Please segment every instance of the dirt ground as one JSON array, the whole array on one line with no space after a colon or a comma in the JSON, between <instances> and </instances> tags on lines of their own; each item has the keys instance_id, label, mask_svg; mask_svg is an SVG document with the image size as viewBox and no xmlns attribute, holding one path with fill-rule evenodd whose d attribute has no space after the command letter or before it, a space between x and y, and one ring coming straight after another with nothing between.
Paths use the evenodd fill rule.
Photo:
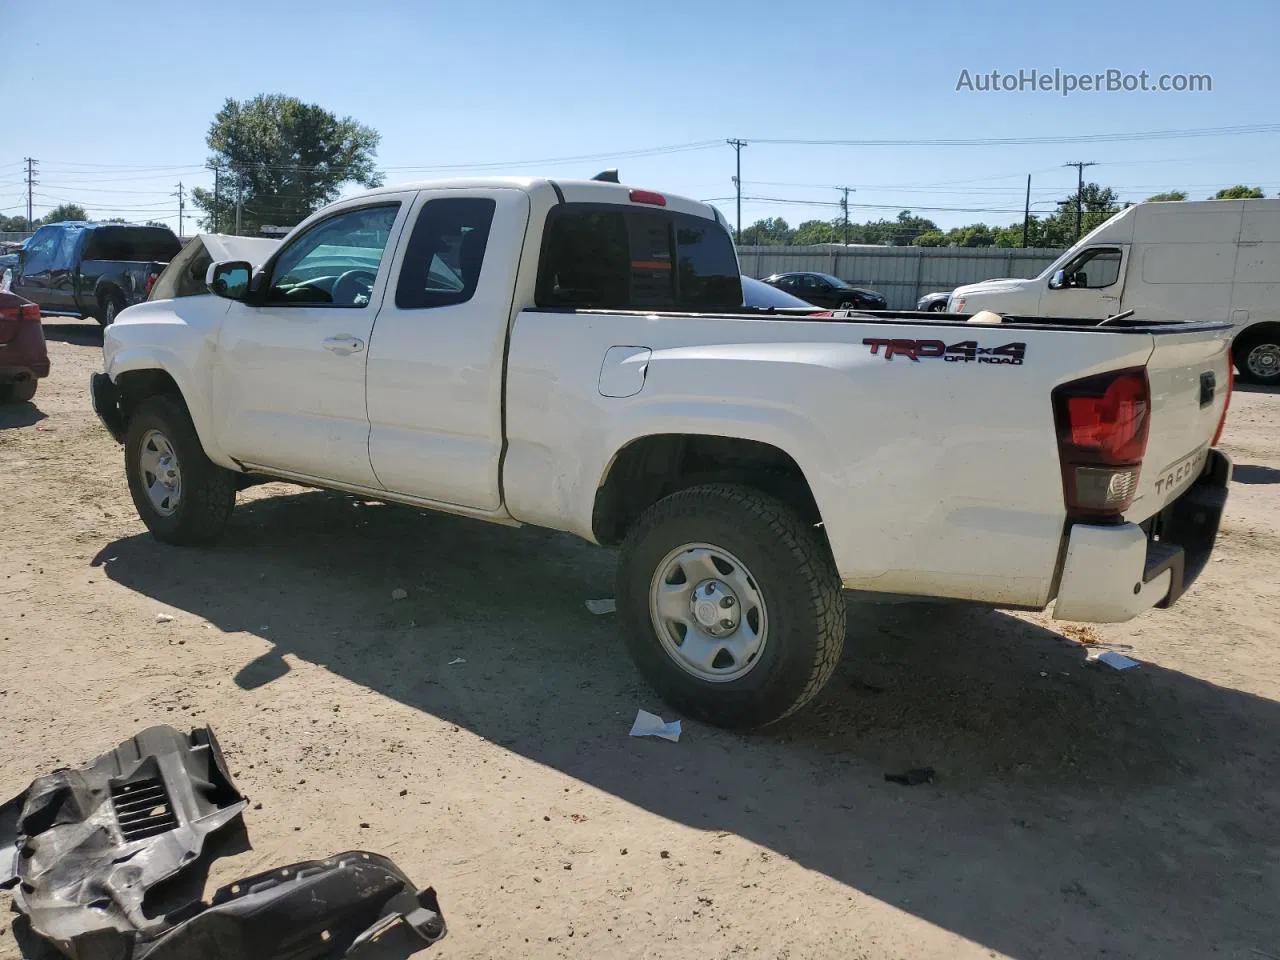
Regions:
<instances>
[{"instance_id":1,"label":"dirt ground","mask_svg":"<svg viewBox=\"0 0 1280 960\"><path fill-rule=\"evenodd\" d=\"M1238 466L1218 551L1200 582L1174 607L1116 627L1087 627L957 605L869 605L853 599L846 656L832 684L811 709L768 732L743 737L687 722L679 744L627 737L637 707L664 712L627 661L612 617L589 614L583 600L612 596L612 556L564 535L495 527L276 484L243 494L228 537L210 549L164 548L146 534L125 491L121 452L89 412L87 378L100 364L100 334L91 322L46 324L54 368L32 404L0 411L0 800L58 765L79 765L149 724L213 725L251 807L245 813L252 850L216 861L211 886L270 867L356 848L390 854L418 883L437 887L451 933L428 957L915 958L1280 958L1280 394L1237 391L1224 443ZM1087 643L1106 644L1143 662L1128 672L1086 663ZM931 765L937 782L908 788L884 781L884 773ZM6 895L0 895L0 959L19 957Z\"/></svg>"}]
</instances>

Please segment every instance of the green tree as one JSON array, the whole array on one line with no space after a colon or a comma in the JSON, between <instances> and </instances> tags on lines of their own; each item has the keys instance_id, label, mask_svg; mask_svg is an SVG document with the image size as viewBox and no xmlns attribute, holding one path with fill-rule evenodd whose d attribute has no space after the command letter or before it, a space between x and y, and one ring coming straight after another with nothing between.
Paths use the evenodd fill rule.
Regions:
<instances>
[{"instance_id":1,"label":"green tree","mask_svg":"<svg viewBox=\"0 0 1280 960\"><path fill-rule=\"evenodd\" d=\"M786 245L791 243L794 232L782 217L761 219L742 230L742 245Z\"/></svg>"},{"instance_id":2,"label":"green tree","mask_svg":"<svg viewBox=\"0 0 1280 960\"><path fill-rule=\"evenodd\" d=\"M795 245L810 245L826 243L839 242L840 238L837 227L831 223L815 219L802 222L797 226L791 239L791 243Z\"/></svg>"},{"instance_id":3,"label":"green tree","mask_svg":"<svg viewBox=\"0 0 1280 960\"><path fill-rule=\"evenodd\" d=\"M316 104L307 104L296 98L273 94L242 101L228 99L217 113L207 134L211 166L219 173L218 193L199 187L192 190L192 204L203 213L203 228L231 230L235 222L236 198L240 198L242 232L254 233L264 224L294 225L318 208L338 198L344 184L355 183L370 187L380 185L384 180L375 167L375 155L379 133L349 117L340 118Z\"/></svg>"},{"instance_id":4,"label":"green tree","mask_svg":"<svg viewBox=\"0 0 1280 960\"><path fill-rule=\"evenodd\" d=\"M1232 199L1263 199L1265 195L1261 188L1242 185L1235 185L1218 191L1210 198L1215 200Z\"/></svg>"},{"instance_id":5,"label":"green tree","mask_svg":"<svg viewBox=\"0 0 1280 960\"><path fill-rule=\"evenodd\" d=\"M67 221L78 221L87 220L88 216L84 207L74 203L64 203L51 210L41 221L46 224Z\"/></svg>"},{"instance_id":6,"label":"green tree","mask_svg":"<svg viewBox=\"0 0 1280 960\"><path fill-rule=\"evenodd\" d=\"M995 245L996 239L995 231L986 224L979 223L963 227L954 228L946 234L946 245L960 247L987 247Z\"/></svg>"},{"instance_id":7,"label":"green tree","mask_svg":"<svg viewBox=\"0 0 1280 960\"><path fill-rule=\"evenodd\" d=\"M7 217L0 214L0 232L28 232L34 229L34 228L25 216L19 216Z\"/></svg>"},{"instance_id":8,"label":"green tree","mask_svg":"<svg viewBox=\"0 0 1280 960\"><path fill-rule=\"evenodd\" d=\"M912 241L912 245L923 247L937 247L944 246L946 242L946 237L941 231L935 228L924 232L916 236Z\"/></svg>"},{"instance_id":9,"label":"green tree","mask_svg":"<svg viewBox=\"0 0 1280 960\"><path fill-rule=\"evenodd\" d=\"M1176 190L1158 193L1147 198L1145 202L1161 202L1184 201L1188 200L1188 195L1187 191Z\"/></svg>"}]
</instances>

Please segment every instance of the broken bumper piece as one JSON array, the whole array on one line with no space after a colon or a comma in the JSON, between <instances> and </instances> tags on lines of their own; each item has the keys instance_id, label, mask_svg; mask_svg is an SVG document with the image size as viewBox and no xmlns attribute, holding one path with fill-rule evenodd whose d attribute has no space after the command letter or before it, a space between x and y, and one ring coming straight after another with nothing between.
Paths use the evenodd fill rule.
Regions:
<instances>
[{"instance_id":1,"label":"broken bumper piece","mask_svg":"<svg viewBox=\"0 0 1280 960\"><path fill-rule=\"evenodd\" d=\"M24 793L0 806L0 888L12 889L14 905L32 931L72 960L305 960L348 956L402 924L428 944L440 939L446 930L433 889L420 890L385 856L359 851L276 869L224 886L208 904L198 899L214 853L208 839L241 820L245 801L233 784L211 728L184 734L170 727L152 727L78 770L62 770L36 779ZM190 896L174 897L190 886Z\"/></svg>"}]
</instances>

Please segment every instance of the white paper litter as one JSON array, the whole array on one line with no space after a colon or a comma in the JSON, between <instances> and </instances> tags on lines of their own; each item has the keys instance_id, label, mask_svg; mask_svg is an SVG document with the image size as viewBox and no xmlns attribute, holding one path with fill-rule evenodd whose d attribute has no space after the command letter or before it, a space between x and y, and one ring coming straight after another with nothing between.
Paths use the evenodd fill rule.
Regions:
<instances>
[{"instance_id":1,"label":"white paper litter","mask_svg":"<svg viewBox=\"0 0 1280 960\"><path fill-rule=\"evenodd\" d=\"M467 661L463 658L459 657L455 657L453 660L449 661L448 665L453 666L451 665L465 664Z\"/></svg>"},{"instance_id":2,"label":"white paper litter","mask_svg":"<svg viewBox=\"0 0 1280 960\"><path fill-rule=\"evenodd\" d=\"M162 613L158 613L155 617L155 622L160 624L173 622L174 617L170 615Z\"/></svg>"},{"instance_id":3,"label":"white paper litter","mask_svg":"<svg viewBox=\"0 0 1280 960\"><path fill-rule=\"evenodd\" d=\"M590 599L584 602L588 611L596 615L603 615L616 612L616 600L612 598L604 599Z\"/></svg>"},{"instance_id":4,"label":"white paper litter","mask_svg":"<svg viewBox=\"0 0 1280 960\"><path fill-rule=\"evenodd\" d=\"M401 588L397 588L392 590L391 596L393 601L397 601L406 599L408 595L407 591Z\"/></svg>"},{"instance_id":5,"label":"white paper litter","mask_svg":"<svg viewBox=\"0 0 1280 960\"><path fill-rule=\"evenodd\" d=\"M649 736L661 738L673 742L678 742L681 734L681 720L666 722L659 716L641 709L639 709L629 736L636 737L642 737Z\"/></svg>"},{"instance_id":6,"label":"white paper litter","mask_svg":"<svg viewBox=\"0 0 1280 960\"><path fill-rule=\"evenodd\" d=\"M1118 670L1125 670L1139 665L1139 662L1112 650L1105 650L1097 655L1096 661L1106 664Z\"/></svg>"}]
</instances>

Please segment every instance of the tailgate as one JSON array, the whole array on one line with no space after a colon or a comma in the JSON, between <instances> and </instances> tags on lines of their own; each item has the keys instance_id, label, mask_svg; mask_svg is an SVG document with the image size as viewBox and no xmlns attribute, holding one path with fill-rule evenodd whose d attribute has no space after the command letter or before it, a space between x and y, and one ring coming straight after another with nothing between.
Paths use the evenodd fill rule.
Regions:
<instances>
[{"instance_id":1,"label":"tailgate","mask_svg":"<svg viewBox=\"0 0 1280 960\"><path fill-rule=\"evenodd\" d=\"M1159 330L1152 333L1154 348L1147 365L1151 394L1149 437L1139 481L1138 495L1124 518L1138 523L1155 514L1192 484L1202 469L1228 400L1230 368L1230 329L1183 332Z\"/></svg>"}]
</instances>

